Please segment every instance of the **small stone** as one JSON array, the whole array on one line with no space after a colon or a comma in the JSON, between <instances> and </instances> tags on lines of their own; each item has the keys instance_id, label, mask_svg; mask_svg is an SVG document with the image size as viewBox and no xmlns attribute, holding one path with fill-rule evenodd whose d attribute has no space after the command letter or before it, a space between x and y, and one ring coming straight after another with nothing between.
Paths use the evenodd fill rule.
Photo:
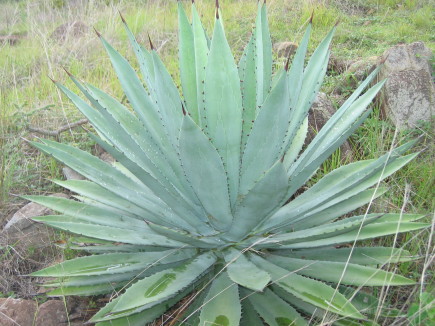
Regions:
<instances>
[{"instance_id":1,"label":"small stone","mask_svg":"<svg viewBox=\"0 0 435 326\"><path fill-rule=\"evenodd\" d=\"M60 42L65 42L68 38L73 37L80 37L84 35L88 32L90 31L90 30L89 26L88 26L82 22L78 21L74 21L72 22L68 22L61 25L56 28L53 32L50 37Z\"/></svg>"},{"instance_id":2,"label":"small stone","mask_svg":"<svg viewBox=\"0 0 435 326\"><path fill-rule=\"evenodd\" d=\"M67 309L63 301L57 300L49 300L40 305L37 313L35 326L53 326L66 325L68 324Z\"/></svg>"},{"instance_id":3,"label":"small stone","mask_svg":"<svg viewBox=\"0 0 435 326\"><path fill-rule=\"evenodd\" d=\"M62 172L66 180L84 180L85 178L80 174L68 167L63 167L62 170Z\"/></svg>"},{"instance_id":4,"label":"small stone","mask_svg":"<svg viewBox=\"0 0 435 326\"><path fill-rule=\"evenodd\" d=\"M113 156L106 152L102 152L99 157L99 158L107 163L111 164L115 162L115 158L114 160Z\"/></svg>"},{"instance_id":5,"label":"small stone","mask_svg":"<svg viewBox=\"0 0 435 326\"><path fill-rule=\"evenodd\" d=\"M276 52L278 57L283 58L287 58L290 56L297 50L298 46L296 43L287 41L285 42L280 42L273 45L273 48L275 52Z\"/></svg>"},{"instance_id":6,"label":"small stone","mask_svg":"<svg viewBox=\"0 0 435 326\"><path fill-rule=\"evenodd\" d=\"M31 202L27 204L16 212L12 217L6 224L3 229L4 232L12 233L17 232L21 232L31 227L35 222L31 218L39 216L49 215L53 212L50 209L39 204ZM61 193L57 193L50 196L68 198L69 196L65 194Z\"/></svg>"}]
</instances>

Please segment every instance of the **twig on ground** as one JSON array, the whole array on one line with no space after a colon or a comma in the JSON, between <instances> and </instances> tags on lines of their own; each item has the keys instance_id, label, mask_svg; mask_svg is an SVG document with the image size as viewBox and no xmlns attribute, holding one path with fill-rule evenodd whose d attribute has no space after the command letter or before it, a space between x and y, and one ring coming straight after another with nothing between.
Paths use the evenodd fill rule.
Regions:
<instances>
[{"instance_id":1,"label":"twig on ground","mask_svg":"<svg viewBox=\"0 0 435 326\"><path fill-rule=\"evenodd\" d=\"M81 119L76 122L68 124L62 126L58 129L53 131L49 130L47 130L31 126L26 127L29 131L38 133L44 135L49 136L58 137L61 133L74 128L81 125L85 124L89 122L87 119Z\"/></svg>"}]
</instances>

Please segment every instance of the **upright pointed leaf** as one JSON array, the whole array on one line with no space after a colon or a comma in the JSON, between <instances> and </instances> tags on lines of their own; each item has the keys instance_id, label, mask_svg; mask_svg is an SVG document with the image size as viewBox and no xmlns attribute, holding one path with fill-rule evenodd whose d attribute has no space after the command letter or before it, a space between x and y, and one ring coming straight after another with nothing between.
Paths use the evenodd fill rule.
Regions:
<instances>
[{"instance_id":1,"label":"upright pointed leaf","mask_svg":"<svg viewBox=\"0 0 435 326\"><path fill-rule=\"evenodd\" d=\"M224 33L223 27L220 19L216 19L214 31L206 71L206 75L204 87L205 96L206 132L222 158L227 175L231 202L234 205L237 195L239 177L242 106L239 76L236 65Z\"/></svg>"}]
</instances>

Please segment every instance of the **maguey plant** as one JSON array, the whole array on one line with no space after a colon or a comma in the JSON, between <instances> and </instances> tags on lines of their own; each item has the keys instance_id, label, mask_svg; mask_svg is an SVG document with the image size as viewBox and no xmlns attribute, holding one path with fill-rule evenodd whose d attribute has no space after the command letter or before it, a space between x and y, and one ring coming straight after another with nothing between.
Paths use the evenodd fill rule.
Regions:
<instances>
[{"instance_id":1,"label":"maguey plant","mask_svg":"<svg viewBox=\"0 0 435 326\"><path fill-rule=\"evenodd\" d=\"M392 312L378 309L376 297L361 291L362 287L396 286L414 284L413 280L386 270L384 266L413 259L408 251L399 248L354 246L357 241L426 228L428 224L417 222L423 215L374 213L348 214L387 192L378 183L414 158L416 154L404 155L414 143L407 143L376 159L355 162L341 167L326 175L304 192L300 190L329 156L360 126L372 110L368 107L384 83L380 82L369 88L379 69L370 74L305 148L304 143L308 130L307 114L326 73L334 27L304 64L312 25L310 20L292 61L273 74L271 43L264 3L260 3L252 35L237 66L226 38L220 9L217 5L213 34L208 38L193 3L191 23L179 1L179 60L182 96L152 45L150 51L139 44L123 20L143 78L138 77L133 67L99 34L100 39L110 58L128 101L125 105L96 87L70 76L87 101L56 81L57 86L89 120L96 133L89 136L116 159L111 165L86 152L64 144L44 139L32 145L83 175L87 180L53 181L76 194L76 200L55 197L29 196L25 198L61 213L34 219L49 226L76 234L70 247L92 254L68 260L32 274L50 278L43 286L56 288L48 294L54 296L112 294L110 302L91 318L98 325L144 325L168 311L185 297L167 319L167 323L193 325L307 325L319 319L341 325L375 325L372 319Z\"/></svg>"}]
</instances>

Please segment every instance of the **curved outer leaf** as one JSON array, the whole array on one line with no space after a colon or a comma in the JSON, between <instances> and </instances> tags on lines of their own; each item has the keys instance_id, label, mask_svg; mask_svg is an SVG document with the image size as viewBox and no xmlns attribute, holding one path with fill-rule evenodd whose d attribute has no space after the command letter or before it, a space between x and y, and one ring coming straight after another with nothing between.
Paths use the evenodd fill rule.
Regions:
<instances>
[{"instance_id":1,"label":"curved outer leaf","mask_svg":"<svg viewBox=\"0 0 435 326\"><path fill-rule=\"evenodd\" d=\"M158 56L155 50L151 50L151 54L153 61L155 77L154 88L155 99L166 131L173 148L177 151L178 145L178 137L181 126L183 114L182 111L182 102L178 91L169 73Z\"/></svg>"},{"instance_id":2,"label":"curved outer leaf","mask_svg":"<svg viewBox=\"0 0 435 326\"><path fill-rule=\"evenodd\" d=\"M132 180L112 166L84 151L69 146L44 139L45 144L37 143L32 143L32 145L62 162L88 179L113 192L119 196L149 211L150 214L156 215L153 220L148 216L148 220L158 223L162 220L164 215L166 220L176 219L176 217L165 203L151 193L147 187ZM178 219L176 226L191 229L182 219Z\"/></svg>"},{"instance_id":3,"label":"curved outer leaf","mask_svg":"<svg viewBox=\"0 0 435 326\"><path fill-rule=\"evenodd\" d=\"M290 227L295 231L318 226L327 223L348 213L373 201L387 192L388 188L376 188L363 191L356 195L345 199L341 198L328 202L305 215L303 219L295 223ZM335 201L339 202L335 203Z\"/></svg>"},{"instance_id":4,"label":"curved outer leaf","mask_svg":"<svg viewBox=\"0 0 435 326\"><path fill-rule=\"evenodd\" d=\"M329 47L336 28L332 29L315 50L306 67L303 74L303 80L301 81L299 76L301 67L306 53L305 42L308 42L310 31L310 26L309 26L302 41L302 47L300 53L297 53L296 61L292 66L292 71L290 71L288 76L289 80L289 87L295 87L295 91L299 93L297 98L291 93L294 97L291 101L292 108L285 141L282 145L282 151L281 155L284 155L288 148L293 142L295 136L301 125L307 116L309 110L319 90L326 72L330 53ZM293 174L289 173L289 177Z\"/></svg>"},{"instance_id":5,"label":"curved outer leaf","mask_svg":"<svg viewBox=\"0 0 435 326\"><path fill-rule=\"evenodd\" d=\"M278 255L291 257L295 258L317 260L325 260L339 262L347 262L362 265L383 265L389 263L393 263L410 261L414 258L410 252L399 248L381 247L374 247L360 248L356 247L354 248L320 248L296 250L279 250L272 252Z\"/></svg>"},{"instance_id":6,"label":"curved outer leaf","mask_svg":"<svg viewBox=\"0 0 435 326\"><path fill-rule=\"evenodd\" d=\"M227 174L231 204L234 205L236 200L238 189L240 162L240 151L242 108L240 82L236 65L225 36L222 24L220 19L216 19L215 26L206 69L206 75L204 84L205 100L205 109L206 121L205 130L211 141L221 156Z\"/></svg>"},{"instance_id":7,"label":"curved outer leaf","mask_svg":"<svg viewBox=\"0 0 435 326\"><path fill-rule=\"evenodd\" d=\"M265 289L264 293L253 293L248 296L249 301L251 302L255 309L268 325L273 326L293 325L296 326L307 326L308 324L304 319L293 307L289 305L283 300L269 289Z\"/></svg>"},{"instance_id":8,"label":"curved outer leaf","mask_svg":"<svg viewBox=\"0 0 435 326\"><path fill-rule=\"evenodd\" d=\"M324 283L307 278L288 271L271 263L257 255L250 255L250 259L256 264L269 273L276 284L305 302L312 304L318 307L340 315L360 319L364 319L364 316L342 295Z\"/></svg>"},{"instance_id":9,"label":"curved outer leaf","mask_svg":"<svg viewBox=\"0 0 435 326\"><path fill-rule=\"evenodd\" d=\"M181 160L187 176L195 192L207 213L207 217L210 224L214 226L217 230L223 231L228 230L232 222L232 217L230 199L228 191L228 185L224 167L221 159L217 151L200 129L192 120L189 116L185 116L183 122L180 138L180 150Z\"/></svg>"},{"instance_id":10,"label":"curved outer leaf","mask_svg":"<svg viewBox=\"0 0 435 326\"><path fill-rule=\"evenodd\" d=\"M368 322L361 320L356 321L349 318L344 318L331 313L317 307L313 305L306 303L290 293L285 291L284 289L278 286L272 285L273 291L282 298L300 311L317 318L321 319L325 318L335 326L356 326L360 325L369 326L380 326L373 321ZM363 309L358 309L362 312L367 312ZM354 305L359 308L360 308L360 305ZM353 304L354 302L349 298Z\"/></svg>"},{"instance_id":11,"label":"curved outer leaf","mask_svg":"<svg viewBox=\"0 0 435 326\"><path fill-rule=\"evenodd\" d=\"M416 284L413 280L404 277L384 270L345 262L333 262L321 260L315 260L299 259L274 255L269 255L267 260L289 271L297 271L298 274L322 280L328 282L361 286L386 286L409 285Z\"/></svg>"},{"instance_id":12,"label":"curved outer leaf","mask_svg":"<svg viewBox=\"0 0 435 326\"><path fill-rule=\"evenodd\" d=\"M251 189L260 176L272 166L282 156L279 156L281 147L285 136L289 120L289 101L287 81L283 73L281 77L266 99L254 123L246 144L243 154L240 175L239 193L244 195Z\"/></svg>"},{"instance_id":13,"label":"curved outer leaf","mask_svg":"<svg viewBox=\"0 0 435 326\"><path fill-rule=\"evenodd\" d=\"M209 235L215 233L213 229L204 223L197 223L204 218L200 213L196 212L193 206L184 200L183 196L178 196L170 192L157 180L140 168L138 165L131 161L121 153L99 138L91 134L91 138L97 142L100 146L110 154L118 161L143 184L147 184L152 190L154 194L163 200L166 205L175 213L170 215L171 222L178 220L172 227L178 228L180 227L193 233L193 234L197 233L204 235ZM161 224L163 223L156 222L156 224Z\"/></svg>"},{"instance_id":14,"label":"curved outer leaf","mask_svg":"<svg viewBox=\"0 0 435 326\"><path fill-rule=\"evenodd\" d=\"M290 100L290 107L295 110L299 100L304 74L304 64L308 46L312 26L311 21L306 29L303 37L295 53L292 63L291 67L287 75Z\"/></svg>"},{"instance_id":15,"label":"curved outer leaf","mask_svg":"<svg viewBox=\"0 0 435 326\"><path fill-rule=\"evenodd\" d=\"M241 316L241 307L238 290L238 284L233 283L226 272L222 272L213 282L203 304L200 315L200 320L199 325L215 325L238 326Z\"/></svg>"},{"instance_id":16,"label":"curved outer leaf","mask_svg":"<svg viewBox=\"0 0 435 326\"><path fill-rule=\"evenodd\" d=\"M145 222L137 219L111 212L107 209L93 206L76 201L67 199L66 198L45 196L25 196L24 198L52 209L63 214L85 221L92 223L109 226L126 229L137 230L140 232L146 232L148 228Z\"/></svg>"},{"instance_id":17,"label":"curved outer leaf","mask_svg":"<svg viewBox=\"0 0 435 326\"><path fill-rule=\"evenodd\" d=\"M227 272L231 280L249 289L256 291L262 291L271 280L270 275L247 259L243 253L233 248L228 248L230 249L224 251L224 257L227 264Z\"/></svg>"},{"instance_id":18,"label":"curved outer leaf","mask_svg":"<svg viewBox=\"0 0 435 326\"><path fill-rule=\"evenodd\" d=\"M83 220L63 215L57 215L53 216L34 217L33 220L52 226L52 227L89 237L116 242L122 242L127 244L156 246L163 246L175 248L179 248L187 245L176 241L174 241L160 235L150 232L146 232L140 233L135 230L117 227L103 225L87 222Z\"/></svg>"},{"instance_id":19,"label":"curved outer leaf","mask_svg":"<svg viewBox=\"0 0 435 326\"><path fill-rule=\"evenodd\" d=\"M387 177L414 158L418 154L412 154L402 157L397 156L407 149L409 145L409 143L395 149L392 153L388 153L376 160L361 161L344 166L332 172L303 194L280 209L260 228L263 230L268 230L274 227L291 224L299 221L305 218L303 214L312 210L318 205L324 203L330 199L337 201L341 197L343 199L347 199L363 191ZM351 170L355 167L355 171Z\"/></svg>"},{"instance_id":20,"label":"curved outer leaf","mask_svg":"<svg viewBox=\"0 0 435 326\"><path fill-rule=\"evenodd\" d=\"M153 61L150 52L138 43L133 33L132 33L121 14L121 18L124 24L124 27L131 45L137 58L142 76L146 82L146 83L151 89L154 84L154 80L155 74L154 70ZM152 91L152 89L149 90Z\"/></svg>"},{"instance_id":21,"label":"curved outer leaf","mask_svg":"<svg viewBox=\"0 0 435 326\"><path fill-rule=\"evenodd\" d=\"M303 155L304 157L308 158L322 146L319 145L323 144L324 148L328 147L324 143L333 143L333 140L337 138L338 133L333 128L344 124L344 120L341 120L346 114L349 118L349 111L351 111L351 107L358 98L362 93L374 79L377 75L381 67L379 66L365 79L345 102L337 111L326 123L313 140L311 141Z\"/></svg>"},{"instance_id":22,"label":"curved outer leaf","mask_svg":"<svg viewBox=\"0 0 435 326\"><path fill-rule=\"evenodd\" d=\"M112 192L104 188L93 182L85 180L72 180L65 180L67 181L59 180L53 180L53 182L63 187L64 188L81 195L94 200L107 206L108 207L113 207L122 210L126 214L132 217L137 218L143 218L149 214L146 210L118 196Z\"/></svg>"},{"instance_id":23,"label":"curved outer leaf","mask_svg":"<svg viewBox=\"0 0 435 326\"><path fill-rule=\"evenodd\" d=\"M184 175L180 172L179 161L175 153L169 151L163 152L141 121L124 106L116 100L97 88L89 84L84 86L75 81L82 91L92 102L94 106L102 115L106 117L106 122L112 129L117 131L116 136L124 131L125 137L129 137L128 141L129 150L139 151L143 153L140 161L132 159L147 171L151 173L162 182L168 190L173 190L173 186L183 189L180 183L184 179ZM124 147L118 147L118 149L125 153Z\"/></svg>"},{"instance_id":24,"label":"curved outer leaf","mask_svg":"<svg viewBox=\"0 0 435 326\"><path fill-rule=\"evenodd\" d=\"M162 124L160 115L157 107L152 102L136 73L127 60L120 55L104 38L100 37L101 40L111 60L125 94L133 108L142 122L150 132L155 141L163 148L169 149L171 146L164 127Z\"/></svg>"},{"instance_id":25,"label":"curved outer leaf","mask_svg":"<svg viewBox=\"0 0 435 326\"><path fill-rule=\"evenodd\" d=\"M48 296L55 297L76 295L83 296L90 296L103 294L112 292L124 286L127 282L126 281L117 283L116 282L101 284L94 285L74 286L62 286L47 293Z\"/></svg>"},{"instance_id":26,"label":"curved outer leaf","mask_svg":"<svg viewBox=\"0 0 435 326\"><path fill-rule=\"evenodd\" d=\"M40 270L31 274L32 276L51 277L82 276L113 274L125 273L133 271L142 270L148 267L159 264L167 264L191 258L195 255L195 251L190 249L172 250L154 252L118 253L113 253L94 256L88 256L75 258Z\"/></svg>"},{"instance_id":27,"label":"curved outer leaf","mask_svg":"<svg viewBox=\"0 0 435 326\"><path fill-rule=\"evenodd\" d=\"M430 223L423 223L407 222L403 223L391 222L381 222L379 223L373 223L363 226L361 230L355 230L336 236L329 238L286 245L282 245L280 249L288 249L309 248L320 247L338 244L363 240L399 233L418 230L429 227Z\"/></svg>"},{"instance_id":28,"label":"curved outer leaf","mask_svg":"<svg viewBox=\"0 0 435 326\"><path fill-rule=\"evenodd\" d=\"M215 263L216 257L210 253L206 253L199 256L193 260L173 269L162 271L135 283L130 287L125 292L112 310L112 313L121 312L140 307L149 308L160 303L163 300L170 298L193 282L211 266Z\"/></svg>"},{"instance_id":29,"label":"curved outer leaf","mask_svg":"<svg viewBox=\"0 0 435 326\"><path fill-rule=\"evenodd\" d=\"M259 243L258 248L264 247L266 248L275 247L279 247L283 244L285 244L303 241L310 241L318 239L323 239L349 232L349 231L357 229L363 225L375 222L383 214L366 214L368 215L355 216L347 218L331 223L315 227L293 232L279 234L275 234L268 239L265 239L261 241L257 240ZM255 238L250 241L255 241Z\"/></svg>"},{"instance_id":30,"label":"curved outer leaf","mask_svg":"<svg viewBox=\"0 0 435 326\"><path fill-rule=\"evenodd\" d=\"M324 144L311 150L307 149L298 159L288 172L293 184L292 188L288 191L291 196L299 187L303 185L306 181L319 166L318 161L322 162L337 148L341 145L348 136L346 132L352 129L352 125L358 125L358 118L362 116L367 107L372 101L383 85L385 81L382 81L371 88L351 105L345 115L344 114L328 135L324 137Z\"/></svg>"}]
</instances>

